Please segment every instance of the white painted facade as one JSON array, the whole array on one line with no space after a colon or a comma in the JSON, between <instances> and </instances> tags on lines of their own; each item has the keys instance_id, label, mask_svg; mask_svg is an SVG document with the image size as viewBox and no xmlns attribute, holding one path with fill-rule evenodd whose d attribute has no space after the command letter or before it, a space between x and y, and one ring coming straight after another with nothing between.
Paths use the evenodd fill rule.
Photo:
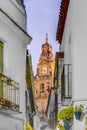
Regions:
<instances>
[{"instance_id":1,"label":"white painted facade","mask_svg":"<svg viewBox=\"0 0 87 130\"><path fill-rule=\"evenodd\" d=\"M42 125L43 125L40 119L40 118L36 112L36 115L34 115L33 120L34 125L33 129L36 130L41 130Z\"/></svg>"},{"instance_id":2,"label":"white painted facade","mask_svg":"<svg viewBox=\"0 0 87 130\"><path fill-rule=\"evenodd\" d=\"M55 129L55 120L56 122L55 117L55 110L56 112L55 104L55 100L56 96L54 95L56 95L55 90L55 88L51 88L51 89L48 101L48 105L46 113L48 122L48 125L50 129Z\"/></svg>"},{"instance_id":3,"label":"white painted facade","mask_svg":"<svg viewBox=\"0 0 87 130\"><path fill-rule=\"evenodd\" d=\"M26 59L26 50L27 46L31 41L32 38L27 34L26 29L26 14L24 9L21 3L17 3L19 2L16 0L1 0L0 3L0 40L3 44L3 74L19 83L20 89L20 105L19 103L21 113L12 114L8 114L5 110L5 114L2 109L2 111L0 111L0 130L23 130L24 125L25 121L25 110L26 112L25 103L25 91L26 85L25 81Z\"/></svg>"},{"instance_id":4,"label":"white painted facade","mask_svg":"<svg viewBox=\"0 0 87 130\"><path fill-rule=\"evenodd\" d=\"M84 106L84 113L82 114L83 118L82 120L76 120L75 116L73 122L72 126L72 130L78 130L80 129L85 130L85 118L87 115L87 80L87 57L86 59L87 53L87 0L81 1L83 0L70 0L69 6L68 9L67 17L66 19L64 31L61 46L61 51L64 51L64 64L71 64L72 72L72 100L70 106L72 103L75 107L75 105L83 104Z\"/></svg>"}]
</instances>

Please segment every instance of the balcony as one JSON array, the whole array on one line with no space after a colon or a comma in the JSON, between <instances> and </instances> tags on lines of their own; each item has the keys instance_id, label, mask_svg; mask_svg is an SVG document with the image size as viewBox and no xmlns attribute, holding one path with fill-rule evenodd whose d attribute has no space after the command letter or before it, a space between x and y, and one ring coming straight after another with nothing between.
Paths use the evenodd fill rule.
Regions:
<instances>
[{"instance_id":1,"label":"balcony","mask_svg":"<svg viewBox=\"0 0 87 130\"><path fill-rule=\"evenodd\" d=\"M18 83L4 75L0 73L0 112L8 114L13 114L19 112L19 98L20 100L19 93L19 83Z\"/></svg>"},{"instance_id":2,"label":"balcony","mask_svg":"<svg viewBox=\"0 0 87 130\"><path fill-rule=\"evenodd\" d=\"M61 98L62 104L67 106L67 104L68 106L70 102L72 97L72 81L71 77L72 79L71 75L72 77L71 72L71 65L69 64L64 64L62 76L61 79L62 77L62 81L61 94Z\"/></svg>"}]
</instances>

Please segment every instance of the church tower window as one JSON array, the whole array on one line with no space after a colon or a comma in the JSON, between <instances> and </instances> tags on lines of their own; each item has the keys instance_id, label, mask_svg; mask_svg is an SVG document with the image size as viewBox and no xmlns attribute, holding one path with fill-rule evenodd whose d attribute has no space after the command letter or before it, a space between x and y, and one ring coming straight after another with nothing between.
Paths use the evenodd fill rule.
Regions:
<instances>
[{"instance_id":1,"label":"church tower window","mask_svg":"<svg viewBox=\"0 0 87 130\"><path fill-rule=\"evenodd\" d=\"M40 87L40 92L43 93L44 93L44 84L42 83Z\"/></svg>"},{"instance_id":2,"label":"church tower window","mask_svg":"<svg viewBox=\"0 0 87 130\"><path fill-rule=\"evenodd\" d=\"M47 91L49 94L50 90L50 86L47 87Z\"/></svg>"}]
</instances>

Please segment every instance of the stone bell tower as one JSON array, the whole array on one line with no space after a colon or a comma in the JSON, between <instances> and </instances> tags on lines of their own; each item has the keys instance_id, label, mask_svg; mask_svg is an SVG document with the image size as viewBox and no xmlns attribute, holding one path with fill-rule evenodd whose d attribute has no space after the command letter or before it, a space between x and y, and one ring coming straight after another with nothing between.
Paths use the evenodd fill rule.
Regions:
<instances>
[{"instance_id":1,"label":"stone bell tower","mask_svg":"<svg viewBox=\"0 0 87 130\"><path fill-rule=\"evenodd\" d=\"M43 43L41 50L42 48L42 51L40 55L39 62L37 65L37 72L34 78L34 79L35 95L37 107L38 107L38 110L40 114L41 119L45 119L45 114L47 106L47 105L49 94L51 87L53 87L53 83L54 71L55 62L52 52L52 47L48 42L48 34L46 34L46 40L44 44Z\"/></svg>"}]
</instances>

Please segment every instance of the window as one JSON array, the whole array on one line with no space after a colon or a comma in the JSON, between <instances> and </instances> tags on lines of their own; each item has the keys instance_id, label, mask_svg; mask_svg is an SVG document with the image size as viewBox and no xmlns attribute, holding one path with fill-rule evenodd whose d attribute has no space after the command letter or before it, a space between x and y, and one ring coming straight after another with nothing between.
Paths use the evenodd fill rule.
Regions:
<instances>
[{"instance_id":1,"label":"window","mask_svg":"<svg viewBox=\"0 0 87 130\"><path fill-rule=\"evenodd\" d=\"M47 91L49 94L50 90L50 86L47 87Z\"/></svg>"},{"instance_id":2,"label":"window","mask_svg":"<svg viewBox=\"0 0 87 130\"><path fill-rule=\"evenodd\" d=\"M39 90L35 89L35 94L38 94L38 91Z\"/></svg>"},{"instance_id":3,"label":"window","mask_svg":"<svg viewBox=\"0 0 87 130\"><path fill-rule=\"evenodd\" d=\"M40 92L43 93L44 93L44 84L42 83L40 87Z\"/></svg>"},{"instance_id":4,"label":"window","mask_svg":"<svg viewBox=\"0 0 87 130\"><path fill-rule=\"evenodd\" d=\"M71 42L71 33L68 40L69 45Z\"/></svg>"}]
</instances>

